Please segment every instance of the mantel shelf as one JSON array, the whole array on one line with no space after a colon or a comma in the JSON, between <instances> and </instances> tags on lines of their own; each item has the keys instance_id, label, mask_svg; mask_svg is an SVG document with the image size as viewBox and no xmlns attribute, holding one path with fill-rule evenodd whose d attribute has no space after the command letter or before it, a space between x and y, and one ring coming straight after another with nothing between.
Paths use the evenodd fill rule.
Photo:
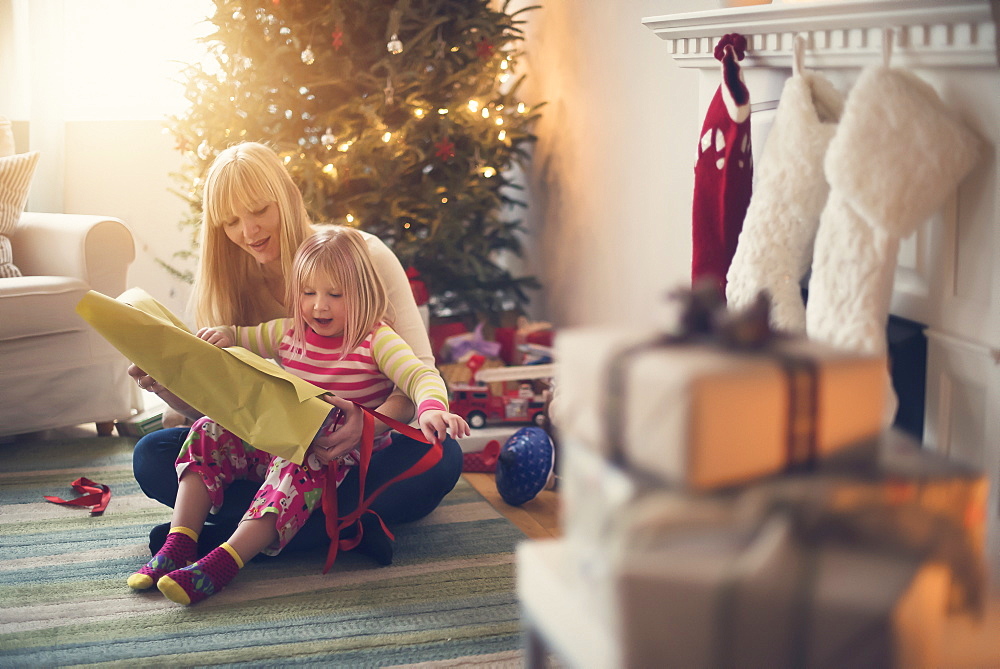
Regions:
<instances>
[{"instance_id":1,"label":"mantel shelf","mask_svg":"<svg viewBox=\"0 0 1000 669\"><path fill-rule=\"evenodd\" d=\"M988 0L956 0L946 3L935 0L855 0L762 5L648 17L642 22L670 45L670 53L679 66L690 68L714 68L719 65L713 56L714 44L726 33L740 33L748 39L747 65L765 67L791 67L792 46L796 35L803 34L808 40L806 62L813 68L862 67L881 57L884 29L894 29L892 64L914 68L941 67L998 67L996 28Z\"/></svg>"}]
</instances>

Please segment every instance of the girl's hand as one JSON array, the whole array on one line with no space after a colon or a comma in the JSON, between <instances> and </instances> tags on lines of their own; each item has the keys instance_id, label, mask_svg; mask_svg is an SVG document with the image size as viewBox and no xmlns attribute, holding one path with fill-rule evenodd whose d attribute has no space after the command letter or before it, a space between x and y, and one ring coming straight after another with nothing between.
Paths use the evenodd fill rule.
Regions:
<instances>
[{"instance_id":1,"label":"girl's hand","mask_svg":"<svg viewBox=\"0 0 1000 669\"><path fill-rule=\"evenodd\" d=\"M470 435L470 429L467 423L462 417L455 414L439 410L429 410L422 413L417 420L423 434L431 441L443 441L449 434L456 439Z\"/></svg>"},{"instance_id":2,"label":"girl's hand","mask_svg":"<svg viewBox=\"0 0 1000 669\"><path fill-rule=\"evenodd\" d=\"M311 444L310 449L321 463L325 465L330 461L344 456L359 447L363 427L362 410L351 401L331 395L322 395L323 399L339 409L343 414L339 426L331 433L319 435Z\"/></svg>"},{"instance_id":3,"label":"girl's hand","mask_svg":"<svg viewBox=\"0 0 1000 669\"><path fill-rule=\"evenodd\" d=\"M198 330L196 336L220 348L225 348L231 346L235 343L230 336L221 330L215 328L207 327Z\"/></svg>"}]
</instances>

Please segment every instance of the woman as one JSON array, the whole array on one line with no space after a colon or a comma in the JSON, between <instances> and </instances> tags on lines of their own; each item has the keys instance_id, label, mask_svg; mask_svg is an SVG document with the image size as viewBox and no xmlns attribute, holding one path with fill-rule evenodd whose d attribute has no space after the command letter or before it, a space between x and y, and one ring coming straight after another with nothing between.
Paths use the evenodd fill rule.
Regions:
<instances>
[{"instance_id":1,"label":"woman","mask_svg":"<svg viewBox=\"0 0 1000 669\"><path fill-rule=\"evenodd\" d=\"M300 193L275 151L258 143L243 143L222 151L210 167L205 184L200 258L194 293L195 317L199 327L228 324L248 326L291 315L292 305L285 304L285 286L297 248L313 231ZM389 526L419 519L431 512L454 486L461 472L462 456L459 444L451 437L443 442L444 455L439 463L427 472L392 485L377 498L371 507ZM372 235L362 232L376 271L386 288L389 305L387 320L424 363L434 366L429 340L402 266L385 244ZM166 428L143 437L136 445L133 460L134 476L145 494L173 508L178 490L173 465L189 430L186 426ZM228 490L225 503L199 538L206 550L230 535L251 502L260 484L238 480ZM365 489L372 490L411 466L425 453L424 448L393 434L392 444L372 457ZM344 412L346 419L327 443L330 449L317 454L324 464L355 449L361 439L362 411L348 401L332 397L329 401ZM134 365L128 371L141 388L155 393L185 420L196 420L201 415ZM303 550L327 546L324 514L314 513L285 550ZM381 413L403 422L410 422L415 411L412 402L397 390L378 409ZM356 508L358 494L356 473L343 482L338 490L338 507L342 516ZM165 540L169 522L150 532L150 551L155 554ZM181 422L173 412L163 420ZM377 422L379 434L388 428Z\"/></svg>"}]
</instances>

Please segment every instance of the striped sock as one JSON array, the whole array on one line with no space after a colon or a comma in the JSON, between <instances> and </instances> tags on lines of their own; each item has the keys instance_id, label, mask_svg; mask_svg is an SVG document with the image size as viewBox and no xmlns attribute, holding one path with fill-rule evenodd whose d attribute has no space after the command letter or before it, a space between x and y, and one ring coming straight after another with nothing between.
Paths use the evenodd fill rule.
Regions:
<instances>
[{"instance_id":1,"label":"striped sock","mask_svg":"<svg viewBox=\"0 0 1000 669\"><path fill-rule=\"evenodd\" d=\"M188 566L171 572L158 580L157 587L169 599L177 603L187 605L194 604L223 589L237 574L244 564L237 552L228 543L224 543L203 558Z\"/></svg>"},{"instance_id":2,"label":"striped sock","mask_svg":"<svg viewBox=\"0 0 1000 669\"><path fill-rule=\"evenodd\" d=\"M145 566L127 578L127 585L135 590L146 590L155 585L160 578L168 573L192 563L197 557L197 542L198 534L186 527L179 526L171 528L162 547Z\"/></svg>"}]
</instances>

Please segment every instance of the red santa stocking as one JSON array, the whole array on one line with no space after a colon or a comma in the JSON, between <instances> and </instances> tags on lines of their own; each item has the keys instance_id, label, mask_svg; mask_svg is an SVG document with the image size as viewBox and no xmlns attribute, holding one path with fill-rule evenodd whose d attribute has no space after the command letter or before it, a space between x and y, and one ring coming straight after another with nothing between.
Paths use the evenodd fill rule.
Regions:
<instances>
[{"instance_id":1,"label":"red santa stocking","mask_svg":"<svg viewBox=\"0 0 1000 669\"><path fill-rule=\"evenodd\" d=\"M737 242L750 199L753 173L750 134L750 99L738 61L744 58L746 41L741 35L731 34L723 37L715 49L715 57L721 61L723 81L710 104L703 124L695 171L692 238L692 282L709 279L715 282L721 295L725 295L726 275L737 246Z\"/></svg>"}]
</instances>

